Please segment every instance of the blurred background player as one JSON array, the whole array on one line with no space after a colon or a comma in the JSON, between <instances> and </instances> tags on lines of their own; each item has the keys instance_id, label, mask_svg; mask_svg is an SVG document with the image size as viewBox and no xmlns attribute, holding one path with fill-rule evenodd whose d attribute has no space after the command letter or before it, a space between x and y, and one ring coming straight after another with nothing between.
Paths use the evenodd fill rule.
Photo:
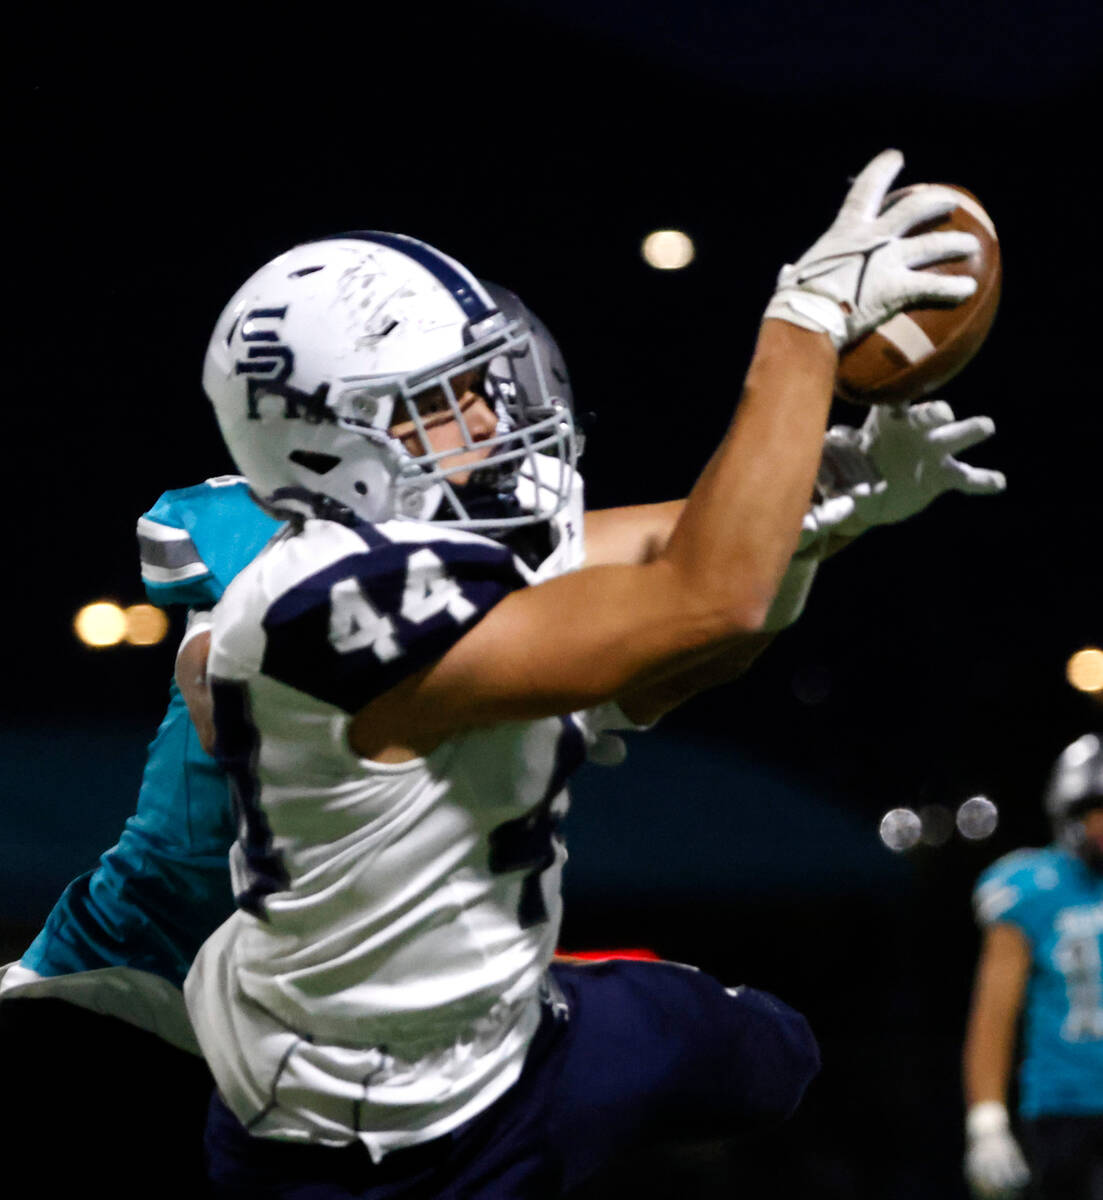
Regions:
<instances>
[{"instance_id":1,"label":"blurred background player","mask_svg":"<svg viewBox=\"0 0 1103 1200\"><path fill-rule=\"evenodd\" d=\"M1011 1197L1027 1191L1038 1200L1101 1200L1103 1196L1103 744L1098 734L1086 734L1068 746L1057 760L1044 802L1054 830L1054 843L1042 849L1017 851L1000 859L982 875L975 893L976 916L985 930L964 1054L967 1150L965 1174L978 1197ZM1025 1158L1011 1130L1008 1109L1017 1025L1023 1016L1018 1114Z\"/></svg>"},{"instance_id":2,"label":"blurred background player","mask_svg":"<svg viewBox=\"0 0 1103 1200\"><path fill-rule=\"evenodd\" d=\"M811 575L789 565L816 473L839 350L911 302L961 300L973 283L920 269L973 249L969 235L899 236L945 202L915 197L881 213L883 195L903 160L887 151L861 172L831 230L778 280L732 428L687 501L587 519L587 568L539 578L509 551L515 529L549 520L572 501L575 459L568 411L546 387L526 398L498 384L493 364L525 356L527 339L461 265L414 239L367 232L300 246L261 269L224 310L211 340L204 382L234 460L290 526L232 584L213 615L209 689L185 689L200 729L212 723L218 756L230 775L242 832L231 859L239 911L205 943L185 983L190 1015L219 1086L207 1134L214 1179L232 1195L556 1195L641 1137L754 1127L790 1113L815 1067L815 1047L800 1017L772 998L663 963L548 967L560 917L558 820L567 776L602 729L650 722L695 691L739 672L771 627L780 596L793 608ZM478 479L505 499L526 484L529 503L471 506L466 491Z\"/></svg>"}]
</instances>

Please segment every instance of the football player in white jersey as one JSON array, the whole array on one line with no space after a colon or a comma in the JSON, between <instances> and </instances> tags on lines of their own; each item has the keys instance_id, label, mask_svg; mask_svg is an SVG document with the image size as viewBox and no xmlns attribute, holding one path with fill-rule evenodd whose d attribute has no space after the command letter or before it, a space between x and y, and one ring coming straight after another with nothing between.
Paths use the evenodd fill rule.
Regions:
<instances>
[{"instance_id":1,"label":"football player in white jersey","mask_svg":"<svg viewBox=\"0 0 1103 1200\"><path fill-rule=\"evenodd\" d=\"M839 350L909 304L963 300L973 281L921 269L974 249L969 234L903 234L952 207L953 198L920 194L880 212L902 157L888 150L861 172L829 232L778 279L731 428L687 501L583 516L571 413L531 355L529 334L462 265L402 235L358 232L296 247L259 270L228 304L211 339L203 380L231 453L257 493L289 526L232 582L215 611L210 643L196 638L180 679L194 716L230 777L240 833L231 858L238 912L206 942L184 984L190 1015L218 1086L207 1131L212 1180L230 1194L297 1196L558 1195L643 1137L736 1132L787 1116L819 1064L804 1018L772 997L669 964L550 965L560 916L559 873L565 853L556 831L570 771L609 728L646 725L685 697L738 671L798 607L824 543L813 538L801 556L802 522L816 476ZM520 544L541 528L565 553L538 574ZM585 520L585 566L570 545Z\"/></svg>"}]
</instances>

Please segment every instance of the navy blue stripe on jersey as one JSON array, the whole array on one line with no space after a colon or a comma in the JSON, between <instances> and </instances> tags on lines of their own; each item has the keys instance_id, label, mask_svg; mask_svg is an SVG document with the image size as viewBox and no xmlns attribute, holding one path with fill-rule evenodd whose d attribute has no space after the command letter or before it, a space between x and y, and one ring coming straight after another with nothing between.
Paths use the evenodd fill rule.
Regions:
<instances>
[{"instance_id":1,"label":"navy blue stripe on jersey","mask_svg":"<svg viewBox=\"0 0 1103 1200\"><path fill-rule=\"evenodd\" d=\"M481 296L476 280L456 269L455 265L430 246L406 236L373 231L351 231L321 240L351 239L376 243L401 252L424 267L450 292L470 321L478 322L492 315L498 310Z\"/></svg>"},{"instance_id":2,"label":"navy blue stripe on jersey","mask_svg":"<svg viewBox=\"0 0 1103 1200\"><path fill-rule=\"evenodd\" d=\"M266 644L261 670L264 674L351 714L441 656L509 593L526 585L509 550L492 543L436 540L425 543L389 543L347 556L306 579L273 603L264 617Z\"/></svg>"},{"instance_id":3,"label":"navy blue stripe on jersey","mask_svg":"<svg viewBox=\"0 0 1103 1200\"><path fill-rule=\"evenodd\" d=\"M581 729L572 716L561 717L562 729L556 751L555 766L544 799L544 803L550 803L566 787L568 779L586 760L586 750L585 739Z\"/></svg>"},{"instance_id":4,"label":"navy blue stripe on jersey","mask_svg":"<svg viewBox=\"0 0 1103 1200\"><path fill-rule=\"evenodd\" d=\"M252 718L247 686L241 682L223 680L212 676L210 680L216 741L214 754L227 776L238 825L238 837L231 851L235 902L240 909L265 919L264 900L267 895L287 889L289 878L281 856L274 848L271 830L259 802L259 782L257 777L260 737Z\"/></svg>"},{"instance_id":5,"label":"navy blue stripe on jersey","mask_svg":"<svg viewBox=\"0 0 1103 1200\"><path fill-rule=\"evenodd\" d=\"M520 892L518 919L521 928L526 929L546 921L549 915L544 901L541 874L555 862L557 844L561 843L560 828L563 814L554 811L553 803L565 787L570 776L585 760L585 741L580 728L571 717L560 717L562 726L557 743L554 769L543 799L523 816L504 823L492 830L489 836L489 868L495 874L527 870Z\"/></svg>"}]
</instances>

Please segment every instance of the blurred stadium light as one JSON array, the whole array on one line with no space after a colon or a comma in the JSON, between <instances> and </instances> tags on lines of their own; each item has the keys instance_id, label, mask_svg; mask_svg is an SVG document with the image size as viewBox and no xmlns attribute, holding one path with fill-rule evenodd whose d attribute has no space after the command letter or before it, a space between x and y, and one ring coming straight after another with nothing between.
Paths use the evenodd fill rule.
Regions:
<instances>
[{"instance_id":1,"label":"blurred stadium light","mask_svg":"<svg viewBox=\"0 0 1103 1200\"><path fill-rule=\"evenodd\" d=\"M909 808L896 808L886 813L880 822L879 833L882 842L890 849L898 853L913 848L920 840L922 825L919 815Z\"/></svg>"},{"instance_id":2,"label":"blurred stadium light","mask_svg":"<svg viewBox=\"0 0 1103 1200\"><path fill-rule=\"evenodd\" d=\"M150 604L135 604L124 609L113 601L98 601L83 606L77 613L73 622L74 631L81 642L90 647L101 648L116 646L124 642L138 646L155 645L163 640L169 630L169 620L164 611Z\"/></svg>"},{"instance_id":3,"label":"blurred stadium light","mask_svg":"<svg viewBox=\"0 0 1103 1200\"><path fill-rule=\"evenodd\" d=\"M644 259L651 266L660 270L675 270L683 268L693 261L695 254L695 248L692 239L682 231L671 229L653 231L643 241L641 251Z\"/></svg>"},{"instance_id":4,"label":"blurred stadium light","mask_svg":"<svg viewBox=\"0 0 1103 1200\"><path fill-rule=\"evenodd\" d=\"M153 645L163 641L170 625L167 616L161 609L149 604L137 604L128 607L125 611L126 627L126 641L133 645Z\"/></svg>"},{"instance_id":5,"label":"blurred stadium light","mask_svg":"<svg viewBox=\"0 0 1103 1200\"><path fill-rule=\"evenodd\" d=\"M1071 686L1080 691L1090 693L1103 693L1103 650L1096 647L1086 647L1070 656L1066 668L1066 676Z\"/></svg>"},{"instance_id":6,"label":"blurred stadium light","mask_svg":"<svg viewBox=\"0 0 1103 1200\"><path fill-rule=\"evenodd\" d=\"M998 822L998 810L996 805L985 796L976 796L967 800L959 807L956 817L957 828L963 837L969 840L981 840L990 836L996 829Z\"/></svg>"},{"instance_id":7,"label":"blurred stadium light","mask_svg":"<svg viewBox=\"0 0 1103 1200\"><path fill-rule=\"evenodd\" d=\"M73 625L77 637L88 646L102 648L118 644L127 634L127 619L121 607L113 602L107 601L100 601L85 605L76 614Z\"/></svg>"}]
</instances>

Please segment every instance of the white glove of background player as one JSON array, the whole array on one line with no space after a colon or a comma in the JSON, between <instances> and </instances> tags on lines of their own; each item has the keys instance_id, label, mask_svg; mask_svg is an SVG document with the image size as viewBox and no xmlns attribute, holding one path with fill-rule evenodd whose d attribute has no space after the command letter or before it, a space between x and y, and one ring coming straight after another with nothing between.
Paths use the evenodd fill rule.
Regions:
<instances>
[{"instance_id":1,"label":"white glove of background player","mask_svg":"<svg viewBox=\"0 0 1103 1200\"><path fill-rule=\"evenodd\" d=\"M963 463L953 456L990 438L996 428L990 417L979 416L957 421L950 406L942 400L910 406L874 406L859 431L845 426L832 427L825 436L825 452L818 485L826 496L840 493L853 501L853 512L831 531L851 538L872 527L900 522L923 510L939 495L950 490L975 495L999 494L1007 487L1003 473ZM883 487L868 486L871 479L883 481ZM830 467L835 478L824 477Z\"/></svg>"},{"instance_id":2,"label":"white glove of background player","mask_svg":"<svg viewBox=\"0 0 1103 1200\"><path fill-rule=\"evenodd\" d=\"M885 194L904 162L898 150L886 150L873 159L855 180L832 227L794 264L784 266L765 316L781 319L816 332L827 332L838 350L852 343L905 307L931 303L958 303L974 293L977 281L966 275L942 275L919 269L948 259L963 257L978 250L978 240L969 233L948 231L902 236L907 230L950 212L957 204L954 194L927 188L901 200L882 213Z\"/></svg>"},{"instance_id":3,"label":"white glove of background player","mask_svg":"<svg viewBox=\"0 0 1103 1200\"><path fill-rule=\"evenodd\" d=\"M965 1163L965 1176L975 1195L986 1200L1001 1200L1019 1195L1029 1182L1030 1173L1018 1145L1010 1131L1007 1112L1004 1105L994 1101L975 1104L969 1109L966 1120L967 1148Z\"/></svg>"}]
</instances>

